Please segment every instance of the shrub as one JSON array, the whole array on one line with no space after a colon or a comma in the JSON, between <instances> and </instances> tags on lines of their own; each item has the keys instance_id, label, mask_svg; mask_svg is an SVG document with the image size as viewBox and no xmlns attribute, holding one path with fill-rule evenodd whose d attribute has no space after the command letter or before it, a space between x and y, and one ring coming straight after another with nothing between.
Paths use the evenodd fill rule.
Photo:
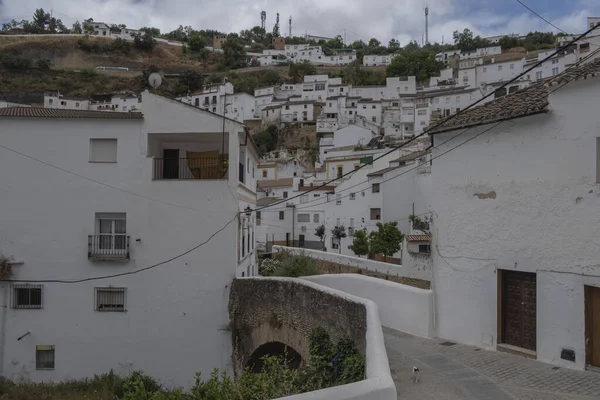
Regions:
<instances>
[{"instance_id":1,"label":"shrub","mask_svg":"<svg viewBox=\"0 0 600 400\"><path fill-rule=\"evenodd\" d=\"M1 253L0 254L0 281L10 279L12 275L12 272L11 259L5 256ZM0 389L1 391L3 381L0 380Z\"/></svg>"},{"instance_id":2,"label":"shrub","mask_svg":"<svg viewBox=\"0 0 600 400\"><path fill-rule=\"evenodd\" d=\"M280 264L274 271L272 275L276 276L293 277L309 276L318 274L318 268L315 260L304 254L296 255L286 251L281 251L274 256L274 259L278 261Z\"/></svg>"},{"instance_id":3,"label":"shrub","mask_svg":"<svg viewBox=\"0 0 600 400\"><path fill-rule=\"evenodd\" d=\"M272 259L268 258L269 259L264 259L260 261L259 266L259 274L262 276L272 276L276 270L280 268L282 265L281 261L276 259Z\"/></svg>"}]
</instances>

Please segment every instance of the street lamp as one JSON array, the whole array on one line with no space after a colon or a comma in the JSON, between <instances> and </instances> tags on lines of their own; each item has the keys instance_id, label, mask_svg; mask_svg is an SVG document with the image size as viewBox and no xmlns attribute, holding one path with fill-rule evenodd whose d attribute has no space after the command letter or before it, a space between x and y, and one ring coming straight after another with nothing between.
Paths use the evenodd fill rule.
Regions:
<instances>
[{"instance_id":1,"label":"street lamp","mask_svg":"<svg viewBox=\"0 0 600 400\"><path fill-rule=\"evenodd\" d=\"M244 211L247 217L251 217L250 216L252 212L252 209L248 206L244 209Z\"/></svg>"}]
</instances>

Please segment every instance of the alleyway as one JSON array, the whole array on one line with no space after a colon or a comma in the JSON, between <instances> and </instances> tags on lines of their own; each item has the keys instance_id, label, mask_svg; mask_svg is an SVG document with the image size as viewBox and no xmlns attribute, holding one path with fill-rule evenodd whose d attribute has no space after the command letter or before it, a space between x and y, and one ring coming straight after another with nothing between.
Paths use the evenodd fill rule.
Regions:
<instances>
[{"instance_id":1,"label":"alleyway","mask_svg":"<svg viewBox=\"0 0 600 400\"><path fill-rule=\"evenodd\" d=\"M384 328L385 341L392 374L397 387L398 399L411 400L573 400L591 400L600 398L600 373L575 371L500 352L488 351L469 346L436 340L425 339ZM411 381L413 365L420 369L420 382L416 384Z\"/></svg>"}]
</instances>

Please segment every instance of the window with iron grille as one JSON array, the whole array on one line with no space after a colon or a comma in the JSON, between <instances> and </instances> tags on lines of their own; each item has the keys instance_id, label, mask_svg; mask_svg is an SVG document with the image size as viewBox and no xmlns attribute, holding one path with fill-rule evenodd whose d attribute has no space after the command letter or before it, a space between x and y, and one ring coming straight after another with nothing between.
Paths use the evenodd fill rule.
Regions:
<instances>
[{"instance_id":1,"label":"window with iron grille","mask_svg":"<svg viewBox=\"0 0 600 400\"><path fill-rule=\"evenodd\" d=\"M12 299L12 309L42 309L42 285L11 285Z\"/></svg>"},{"instance_id":2,"label":"window with iron grille","mask_svg":"<svg viewBox=\"0 0 600 400\"><path fill-rule=\"evenodd\" d=\"M53 345L36 345L36 370L50 370L55 368L55 349Z\"/></svg>"},{"instance_id":3,"label":"window with iron grille","mask_svg":"<svg viewBox=\"0 0 600 400\"><path fill-rule=\"evenodd\" d=\"M126 288L122 287L95 287L95 310L105 312L121 312L126 311L125 307L126 293Z\"/></svg>"}]
</instances>

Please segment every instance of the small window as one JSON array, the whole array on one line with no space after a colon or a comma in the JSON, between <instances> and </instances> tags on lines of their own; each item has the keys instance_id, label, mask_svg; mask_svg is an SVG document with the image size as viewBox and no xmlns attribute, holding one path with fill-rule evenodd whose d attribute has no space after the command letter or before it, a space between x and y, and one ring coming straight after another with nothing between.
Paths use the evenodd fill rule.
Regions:
<instances>
[{"instance_id":1,"label":"small window","mask_svg":"<svg viewBox=\"0 0 600 400\"><path fill-rule=\"evenodd\" d=\"M76 102L75 105L75 107L79 108L80 107L80 103L78 102Z\"/></svg>"},{"instance_id":2,"label":"small window","mask_svg":"<svg viewBox=\"0 0 600 400\"><path fill-rule=\"evenodd\" d=\"M321 196L320 194L314 194L313 197L317 198Z\"/></svg>"},{"instance_id":3,"label":"small window","mask_svg":"<svg viewBox=\"0 0 600 400\"><path fill-rule=\"evenodd\" d=\"M262 173L262 177L265 178L267 177L268 172L267 170L263 170Z\"/></svg>"},{"instance_id":4,"label":"small window","mask_svg":"<svg viewBox=\"0 0 600 400\"><path fill-rule=\"evenodd\" d=\"M378 183L376 183L372 185L372 193L380 193L380 184Z\"/></svg>"},{"instance_id":5,"label":"small window","mask_svg":"<svg viewBox=\"0 0 600 400\"><path fill-rule=\"evenodd\" d=\"M256 219L259 220L261 219L261 211L256 211Z\"/></svg>"},{"instance_id":6,"label":"small window","mask_svg":"<svg viewBox=\"0 0 600 400\"><path fill-rule=\"evenodd\" d=\"M297 217L297 222L302 223L310 223L310 214L306 214L308 213L304 214L298 214Z\"/></svg>"},{"instance_id":7,"label":"small window","mask_svg":"<svg viewBox=\"0 0 600 400\"><path fill-rule=\"evenodd\" d=\"M514 64L510 64L510 69L514 69Z\"/></svg>"},{"instance_id":8,"label":"small window","mask_svg":"<svg viewBox=\"0 0 600 400\"><path fill-rule=\"evenodd\" d=\"M486 73L487 72L487 68L485 66L483 69L483 73Z\"/></svg>"},{"instance_id":9,"label":"small window","mask_svg":"<svg viewBox=\"0 0 600 400\"><path fill-rule=\"evenodd\" d=\"M419 245L419 249L418 253L421 254L430 254L431 252L430 245L428 244L424 245Z\"/></svg>"},{"instance_id":10,"label":"small window","mask_svg":"<svg viewBox=\"0 0 600 400\"><path fill-rule=\"evenodd\" d=\"M498 65L498 71L502 71L502 65Z\"/></svg>"},{"instance_id":11,"label":"small window","mask_svg":"<svg viewBox=\"0 0 600 400\"><path fill-rule=\"evenodd\" d=\"M342 219L338 218L336 220L336 226L339 227L341 226L341 220Z\"/></svg>"},{"instance_id":12,"label":"small window","mask_svg":"<svg viewBox=\"0 0 600 400\"><path fill-rule=\"evenodd\" d=\"M308 202L309 198L309 197L306 193L305 195L301 195L300 198L300 203L303 204Z\"/></svg>"},{"instance_id":13,"label":"small window","mask_svg":"<svg viewBox=\"0 0 600 400\"><path fill-rule=\"evenodd\" d=\"M286 199L288 198L288 193L289 192L285 191L283 193L283 198Z\"/></svg>"},{"instance_id":14,"label":"small window","mask_svg":"<svg viewBox=\"0 0 600 400\"><path fill-rule=\"evenodd\" d=\"M377 121L377 120L376 116L373 116L372 118L372 122L376 123Z\"/></svg>"},{"instance_id":15,"label":"small window","mask_svg":"<svg viewBox=\"0 0 600 400\"><path fill-rule=\"evenodd\" d=\"M381 220L381 209L379 208L371 208L370 211L370 219L373 220Z\"/></svg>"},{"instance_id":16,"label":"small window","mask_svg":"<svg viewBox=\"0 0 600 400\"><path fill-rule=\"evenodd\" d=\"M284 220L285 218L285 216L284 211L279 211L279 220Z\"/></svg>"},{"instance_id":17,"label":"small window","mask_svg":"<svg viewBox=\"0 0 600 400\"><path fill-rule=\"evenodd\" d=\"M12 309L42 309L42 285L30 285L27 284L23 285L11 285L12 299Z\"/></svg>"},{"instance_id":18,"label":"small window","mask_svg":"<svg viewBox=\"0 0 600 400\"><path fill-rule=\"evenodd\" d=\"M61 101L61 105L66 106L67 105L66 101Z\"/></svg>"},{"instance_id":19,"label":"small window","mask_svg":"<svg viewBox=\"0 0 600 400\"><path fill-rule=\"evenodd\" d=\"M356 198L356 194L354 193L350 193L349 198L351 200L355 200Z\"/></svg>"},{"instance_id":20,"label":"small window","mask_svg":"<svg viewBox=\"0 0 600 400\"><path fill-rule=\"evenodd\" d=\"M372 105L372 109L376 109L376 105Z\"/></svg>"},{"instance_id":21,"label":"small window","mask_svg":"<svg viewBox=\"0 0 600 400\"><path fill-rule=\"evenodd\" d=\"M334 249L339 249L339 246L338 239L333 237L331 239L331 248Z\"/></svg>"},{"instance_id":22,"label":"small window","mask_svg":"<svg viewBox=\"0 0 600 400\"><path fill-rule=\"evenodd\" d=\"M126 288L122 287L95 287L95 311L110 312L125 312L125 300Z\"/></svg>"},{"instance_id":23,"label":"small window","mask_svg":"<svg viewBox=\"0 0 600 400\"><path fill-rule=\"evenodd\" d=\"M313 223L319 223L319 214L314 214L313 217Z\"/></svg>"},{"instance_id":24,"label":"small window","mask_svg":"<svg viewBox=\"0 0 600 400\"><path fill-rule=\"evenodd\" d=\"M336 203L337 205L341 205L342 204L341 195L342 194L336 194Z\"/></svg>"},{"instance_id":25,"label":"small window","mask_svg":"<svg viewBox=\"0 0 600 400\"><path fill-rule=\"evenodd\" d=\"M90 162L103 163L117 163L117 139L90 139Z\"/></svg>"},{"instance_id":26,"label":"small window","mask_svg":"<svg viewBox=\"0 0 600 400\"><path fill-rule=\"evenodd\" d=\"M51 105L53 104L53 99L49 99L48 103Z\"/></svg>"},{"instance_id":27,"label":"small window","mask_svg":"<svg viewBox=\"0 0 600 400\"><path fill-rule=\"evenodd\" d=\"M305 104L304 107L304 109L307 109L308 106Z\"/></svg>"},{"instance_id":28,"label":"small window","mask_svg":"<svg viewBox=\"0 0 600 400\"><path fill-rule=\"evenodd\" d=\"M51 370L55 368L55 349L53 345L36 345L36 370Z\"/></svg>"}]
</instances>

